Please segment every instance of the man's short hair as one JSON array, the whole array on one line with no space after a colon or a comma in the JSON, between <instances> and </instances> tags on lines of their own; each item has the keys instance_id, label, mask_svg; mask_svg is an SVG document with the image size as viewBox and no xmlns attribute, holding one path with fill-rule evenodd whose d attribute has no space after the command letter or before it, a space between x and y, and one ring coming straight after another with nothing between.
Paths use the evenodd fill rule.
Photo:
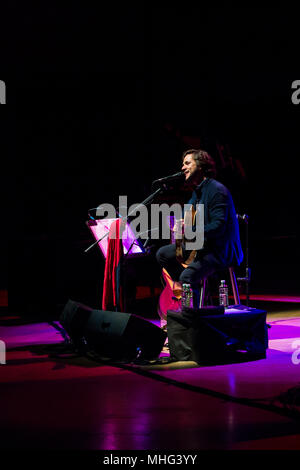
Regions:
<instances>
[{"instance_id":1,"label":"man's short hair","mask_svg":"<svg viewBox=\"0 0 300 470\"><path fill-rule=\"evenodd\" d=\"M191 154L197 165L197 167L201 169L204 175L205 176L214 178L216 175L216 166L215 162L211 156L206 151L198 149L190 149L185 151L184 150L182 157L182 161L183 161L186 155Z\"/></svg>"}]
</instances>

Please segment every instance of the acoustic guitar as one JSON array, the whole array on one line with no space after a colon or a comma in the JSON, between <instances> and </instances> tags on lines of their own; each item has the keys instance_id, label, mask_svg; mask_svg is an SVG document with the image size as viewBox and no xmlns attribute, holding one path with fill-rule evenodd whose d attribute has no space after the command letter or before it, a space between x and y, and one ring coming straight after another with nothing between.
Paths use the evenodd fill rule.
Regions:
<instances>
[{"instance_id":1,"label":"acoustic guitar","mask_svg":"<svg viewBox=\"0 0 300 470\"><path fill-rule=\"evenodd\" d=\"M180 282L173 280L165 268L162 268L162 276L164 288L159 298L158 305L158 313L163 323L166 323L167 315L167 310L181 311L181 306L182 286ZM193 261L197 253L197 250L192 250L187 259L184 259L183 254L183 244L185 240L184 235L184 227L191 226L195 223L195 216L196 212L193 205L190 210L186 211L184 215L184 219L177 220L172 230L173 234L170 242L175 243L176 249L176 260L185 268ZM180 238L175 236L181 234Z\"/></svg>"}]
</instances>

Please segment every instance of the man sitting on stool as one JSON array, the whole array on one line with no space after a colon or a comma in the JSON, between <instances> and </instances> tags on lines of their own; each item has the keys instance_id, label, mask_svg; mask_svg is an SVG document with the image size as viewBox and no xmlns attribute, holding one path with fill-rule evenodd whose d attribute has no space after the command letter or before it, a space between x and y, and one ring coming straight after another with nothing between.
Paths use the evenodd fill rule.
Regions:
<instances>
[{"instance_id":1,"label":"man sitting on stool","mask_svg":"<svg viewBox=\"0 0 300 470\"><path fill-rule=\"evenodd\" d=\"M182 170L185 175L185 181L193 190L191 198L188 202L196 208L197 204L204 204L204 244L202 249L198 250L194 259L187 266L179 262L176 253L176 246L172 244L161 247L156 254L158 263L167 271L174 281L178 281L181 285L185 283L191 284L193 291L193 304L195 308L199 306L199 282L219 270L233 266L237 266L241 263L243 256L240 239L238 222L232 197L228 189L221 183L214 179L216 172L216 166L214 161L207 151L191 149L184 152L182 156ZM182 250L184 259L188 259L190 252L186 250L183 243Z\"/></svg>"}]
</instances>

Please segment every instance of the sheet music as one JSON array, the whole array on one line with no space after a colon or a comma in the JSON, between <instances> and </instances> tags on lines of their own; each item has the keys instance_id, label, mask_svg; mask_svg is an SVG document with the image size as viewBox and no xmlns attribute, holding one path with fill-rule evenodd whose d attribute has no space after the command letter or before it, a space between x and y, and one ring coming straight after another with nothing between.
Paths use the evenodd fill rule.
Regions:
<instances>
[{"instance_id":1,"label":"sheet music","mask_svg":"<svg viewBox=\"0 0 300 470\"><path fill-rule=\"evenodd\" d=\"M141 254L145 251L141 245L137 240L135 235L128 222L122 236L123 248L123 252L129 256L132 254ZM98 219L93 222L93 224L88 224L88 226L96 240L101 239L105 234L109 232L112 223L118 219L113 218L111 219ZM98 244L105 258L107 257L108 239L108 235L101 240Z\"/></svg>"}]
</instances>

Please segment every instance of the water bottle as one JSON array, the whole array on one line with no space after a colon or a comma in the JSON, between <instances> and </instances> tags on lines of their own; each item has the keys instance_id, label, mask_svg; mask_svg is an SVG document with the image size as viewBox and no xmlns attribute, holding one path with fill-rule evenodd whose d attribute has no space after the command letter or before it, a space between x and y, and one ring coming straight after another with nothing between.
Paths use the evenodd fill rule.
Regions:
<instances>
[{"instance_id":1,"label":"water bottle","mask_svg":"<svg viewBox=\"0 0 300 470\"><path fill-rule=\"evenodd\" d=\"M182 284L182 288L181 303L181 308L183 308L185 306L186 302L186 284Z\"/></svg>"},{"instance_id":2,"label":"water bottle","mask_svg":"<svg viewBox=\"0 0 300 470\"><path fill-rule=\"evenodd\" d=\"M225 280L221 280L221 283L219 287L219 305L223 305L225 308L228 307L228 288L225 282Z\"/></svg>"},{"instance_id":3,"label":"water bottle","mask_svg":"<svg viewBox=\"0 0 300 470\"><path fill-rule=\"evenodd\" d=\"M182 286L182 297L181 302L182 308L185 307L187 307L192 308L193 304L193 291L190 284L188 284L184 283Z\"/></svg>"},{"instance_id":4,"label":"water bottle","mask_svg":"<svg viewBox=\"0 0 300 470\"><path fill-rule=\"evenodd\" d=\"M189 308L193 308L193 290L190 284L189 283L188 292L188 306Z\"/></svg>"}]
</instances>

